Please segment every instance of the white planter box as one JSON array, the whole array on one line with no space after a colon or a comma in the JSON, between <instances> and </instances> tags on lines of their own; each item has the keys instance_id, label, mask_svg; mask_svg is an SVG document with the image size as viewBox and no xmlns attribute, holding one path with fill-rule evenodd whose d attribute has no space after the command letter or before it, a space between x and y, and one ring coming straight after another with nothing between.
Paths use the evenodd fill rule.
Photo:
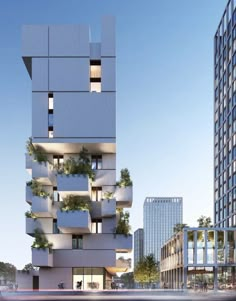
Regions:
<instances>
[{"instance_id":1,"label":"white planter box","mask_svg":"<svg viewBox=\"0 0 236 301\"><path fill-rule=\"evenodd\" d=\"M32 204L32 200L33 196L31 187L26 185L26 202L31 205Z\"/></svg>"},{"instance_id":2,"label":"white planter box","mask_svg":"<svg viewBox=\"0 0 236 301\"><path fill-rule=\"evenodd\" d=\"M39 162L33 160L32 163L32 178L36 179L41 183L47 185L55 185L56 182L55 173L52 168L52 166L48 163L50 162L43 162L39 163Z\"/></svg>"},{"instance_id":3,"label":"white planter box","mask_svg":"<svg viewBox=\"0 0 236 301\"><path fill-rule=\"evenodd\" d=\"M51 217L52 215L52 201L49 197L45 198L37 196L33 196L32 199L32 212L38 217Z\"/></svg>"},{"instance_id":4,"label":"white planter box","mask_svg":"<svg viewBox=\"0 0 236 301\"><path fill-rule=\"evenodd\" d=\"M105 199L101 201L102 205L101 208L101 213L102 217L111 217L116 215L116 201L115 199L111 199L109 200Z\"/></svg>"},{"instance_id":5,"label":"white planter box","mask_svg":"<svg viewBox=\"0 0 236 301\"><path fill-rule=\"evenodd\" d=\"M35 233L35 229L39 229L43 231L43 232L47 234L48 233L52 233L53 229L53 219L51 218L39 218L35 219L31 218L26 218L26 233L30 235Z\"/></svg>"},{"instance_id":6,"label":"white planter box","mask_svg":"<svg viewBox=\"0 0 236 301\"><path fill-rule=\"evenodd\" d=\"M89 211L85 210L86 211L70 211L66 212L59 210L58 209L57 214L57 225L61 232L64 233L76 234L91 233L91 219Z\"/></svg>"},{"instance_id":7,"label":"white planter box","mask_svg":"<svg viewBox=\"0 0 236 301\"><path fill-rule=\"evenodd\" d=\"M31 173L32 165L32 158L27 152L25 155L25 167L28 172Z\"/></svg>"},{"instance_id":8,"label":"white planter box","mask_svg":"<svg viewBox=\"0 0 236 301\"><path fill-rule=\"evenodd\" d=\"M51 253L50 254L49 249L40 249L32 248L32 263L34 266L41 267L53 267L53 253Z\"/></svg>"},{"instance_id":9,"label":"white planter box","mask_svg":"<svg viewBox=\"0 0 236 301\"><path fill-rule=\"evenodd\" d=\"M118 207L130 207L132 206L133 194L133 187L131 186L127 187L116 187L115 193L114 195L116 199Z\"/></svg>"},{"instance_id":10,"label":"white planter box","mask_svg":"<svg viewBox=\"0 0 236 301\"><path fill-rule=\"evenodd\" d=\"M91 188L90 181L87 175L78 175L80 174L72 175L58 174L57 177L57 189L61 196L64 197L67 195L72 194L78 194L76 195L86 196L90 197L90 192Z\"/></svg>"}]
</instances>

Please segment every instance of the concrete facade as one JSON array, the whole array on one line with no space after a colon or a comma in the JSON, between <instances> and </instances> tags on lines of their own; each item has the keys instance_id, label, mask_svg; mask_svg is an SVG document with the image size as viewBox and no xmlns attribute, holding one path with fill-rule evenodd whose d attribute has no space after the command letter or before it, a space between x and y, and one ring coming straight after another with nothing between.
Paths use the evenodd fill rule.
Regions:
<instances>
[{"instance_id":1,"label":"concrete facade","mask_svg":"<svg viewBox=\"0 0 236 301\"><path fill-rule=\"evenodd\" d=\"M32 248L32 264L39 267L39 289L57 289L59 283L63 283L64 287L68 289L76 289L78 281L82 281L82 289L99 289L110 288L111 277L117 271L121 272L127 270L127 264L121 263L116 259L122 256L118 253L132 252L132 235L114 234L119 217L116 211L116 207L123 208L132 206L132 187L127 187L121 191L116 185L116 70L115 21L113 17L103 17L102 22L101 43L93 43L90 39L90 33L89 26L81 25L28 25L23 27L22 34L22 56L28 72L32 80L32 145L46 155L47 162L38 162L33 155L26 155L26 168L34 180L38 182L47 195L39 196L34 195L30 186L26 186L26 201L30 205L34 218L26 218L26 233L34 237L36 228L43 231L47 241L53 245L51 251L37 248ZM63 173L59 170L68 159L78 160L82 146L87 149L91 165L96 178L92 181L87 175ZM61 204L65 198L72 195L81 197L91 203L91 209L83 211L78 210L65 212L61 212ZM105 192L113 192L113 199L104 199ZM19 280L19 289L21 284Z\"/></svg>"}]
</instances>

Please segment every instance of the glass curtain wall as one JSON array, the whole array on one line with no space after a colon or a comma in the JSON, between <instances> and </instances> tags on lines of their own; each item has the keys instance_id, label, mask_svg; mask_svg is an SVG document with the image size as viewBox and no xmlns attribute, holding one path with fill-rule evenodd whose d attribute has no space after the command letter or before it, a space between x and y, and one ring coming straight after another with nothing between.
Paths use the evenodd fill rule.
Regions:
<instances>
[{"instance_id":1,"label":"glass curtain wall","mask_svg":"<svg viewBox=\"0 0 236 301\"><path fill-rule=\"evenodd\" d=\"M104 288L104 276L106 272L104 268L73 268L73 289L92 290L92 289L101 290ZM79 286L80 282L81 284L81 289Z\"/></svg>"}]
</instances>

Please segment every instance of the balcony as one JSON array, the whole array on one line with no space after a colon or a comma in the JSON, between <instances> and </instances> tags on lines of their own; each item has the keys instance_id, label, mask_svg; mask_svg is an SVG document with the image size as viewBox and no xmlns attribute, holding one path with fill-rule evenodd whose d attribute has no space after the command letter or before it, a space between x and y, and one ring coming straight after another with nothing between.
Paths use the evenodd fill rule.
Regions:
<instances>
[{"instance_id":1,"label":"balcony","mask_svg":"<svg viewBox=\"0 0 236 301\"><path fill-rule=\"evenodd\" d=\"M27 152L25 155L25 166L26 170L30 173L28 174L32 174L32 158Z\"/></svg>"},{"instance_id":2,"label":"balcony","mask_svg":"<svg viewBox=\"0 0 236 301\"><path fill-rule=\"evenodd\" d=\"M45 198L37 196L33 196L32 199L32 211L35 215L37 217L51 217L52 215L52 200L48 197Z\"/></svg>"},{"instance_id":3,"label":"balcony","mask_svg":"<svg viewBox=\"0 0 236 301\"><path fill-rule=\"evenodd\" d=\"M57 226L60 230L62 233L77 234L91 233L91 219L90 214L88 210L67 211L67 212L59 210L57 212Z\"/></svg>"},{"instance_id":4,"label":"balcony","mask_svg":"<svg viewBox=\"0 0 236 301\"><path fill-rule=\"evenodd\" d=\"M31 218L26 218L26 233L29 235L33 235L36 229L39 229L45 233L52 233L53 227L53 219L51 218L39 218L35 219Z\"/></svg>"},{"instance_id":5,"label":"balcony","mask_svg":"<svg viewBox=\"0 0 236 301\"><path fill-rule=\"evenodd\" d=\"M66 197L66 196L71 194L85 196L90 197L91 193L90 194L91 189L90 180L88 176L86 175L81 175L77 174L73 175L57 174L57 189L61 197Z\"/></svg>"},{"instance_id":6,"label":"balcony","mask_svg":"<svg viewBox=\"0 0 236 301\"><path fill-rule=\"evenodd\" d=\"M94 218L100 218L102 217L101 212L101 210L102 202L98 201L93 201L95 202L91 202L91 211L90 209L91 217Z\"/></svg>"},{"instance_id":7,"label":"balcony","mask_svg":"<svg viewBox=\"0 0 236 301\"><path fill-rule=\"evenodd\" d=\"M102 217L111 217L116 215L116 200L114 199L105 199L101 201L102 205L101 206L101 213Z\"/></svg>"},{"instance_id":8,"label":"balcony","mask_svg":"<svg viewBox=\"0 0 236 301\"><path fill-rule=\"evenodd\" d=\"M133 190L132 186L128 186L130 187L116 187L115 193L114 195L115 199L116 197L117 207L122 208L127 208L132 206L133 194Z\"/></svg>"},{"instance_id":9,"label":"balcony","mask_svg":"<svg viewBox=\"0 0 236 301\"><path fill-rule=\"evenodd\" d=\"M32 204L32 200L33 196L31 187L27 185L26 186L26 202L31 205Z\"/></svg>"},{"instance_id":10,"label":"balcony","mask_svg":"<svg viewBox=\"0 0 236 301\"><path fill-rule=\"evenodd\" d=\"M116 266L114 267L106 267L107 271L111 273L111 274L120 273L128 272L128 271L131 267L131 259L125 259L121 257L122 258L117 259L116 262Z\"/></svg>"},{"instance_id":11,"label":"balcony","mask_svg":"<svg viewBox=\"0 0 236 301\"><path fill-rule=\"evenodd\" d=\"M41 267L53 267L53 254L48 248L46 249L42 249L32 248L32 263L34 266Z\"/></svg>"},{"instance_id":12,"label":"balcony","mask_svg":"<svg viewBox=\"0 0 236 301\"><path fill-rule=\"evenodd\" d=\"M99 250L99 249L103 250L107 249L114 250L118 253L128 253L132 251L132 235L124 236L126 235L116 234L117 235L111 234L94 234L92 235L88 235L84 236L83 243L83 248L88 250L93 249Z\"/></svg>"},{"instance_id":13,"label":"balcony","mask_svg":"<svg viewBox=\"0 0 236 301\"><path fill-rule=\"evenodd\" d=\"M54 185L56 184L56 180L55 173L50 163L48 162L38 162L33 160L32 163L32 177L33 179L37 179L38 182L44 185Z\"/></svg>"}]
</instances>

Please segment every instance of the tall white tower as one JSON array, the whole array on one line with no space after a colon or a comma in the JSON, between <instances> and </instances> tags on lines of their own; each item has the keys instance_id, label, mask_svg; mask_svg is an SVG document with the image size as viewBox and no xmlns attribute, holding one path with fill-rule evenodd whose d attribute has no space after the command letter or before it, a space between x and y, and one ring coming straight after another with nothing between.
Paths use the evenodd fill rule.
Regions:
<instances>
[{"instance_id":1,"label":"tall white tower","mask_svg":"<svg viewBox=\"0 0 236 301\"><path fill-rule=\"evenodd\" d=\"M31 207L26 218L26 232L35 238L32 250L32 264L39 267L39 289L56 289L60 282L67 289L77 288L88 289L98 289L109 288L112 277L117 271L122 272L128 269L129 261L119 260L120 253L131 252L132 246L132 235L117 234L120 220L122 221L122 215L117 212L117 208L132 207L132 186L120 187L116 185L116 68L115 21L113 17L102 18L101 43L91 43L89 26L81 25L32 25L23 27L22 55L25 65L32 80L32 143L28 144L29 152L26 156L26 167L32 176L32 180L26 187L26 200Z\"/></svg>"}]
</instances>

